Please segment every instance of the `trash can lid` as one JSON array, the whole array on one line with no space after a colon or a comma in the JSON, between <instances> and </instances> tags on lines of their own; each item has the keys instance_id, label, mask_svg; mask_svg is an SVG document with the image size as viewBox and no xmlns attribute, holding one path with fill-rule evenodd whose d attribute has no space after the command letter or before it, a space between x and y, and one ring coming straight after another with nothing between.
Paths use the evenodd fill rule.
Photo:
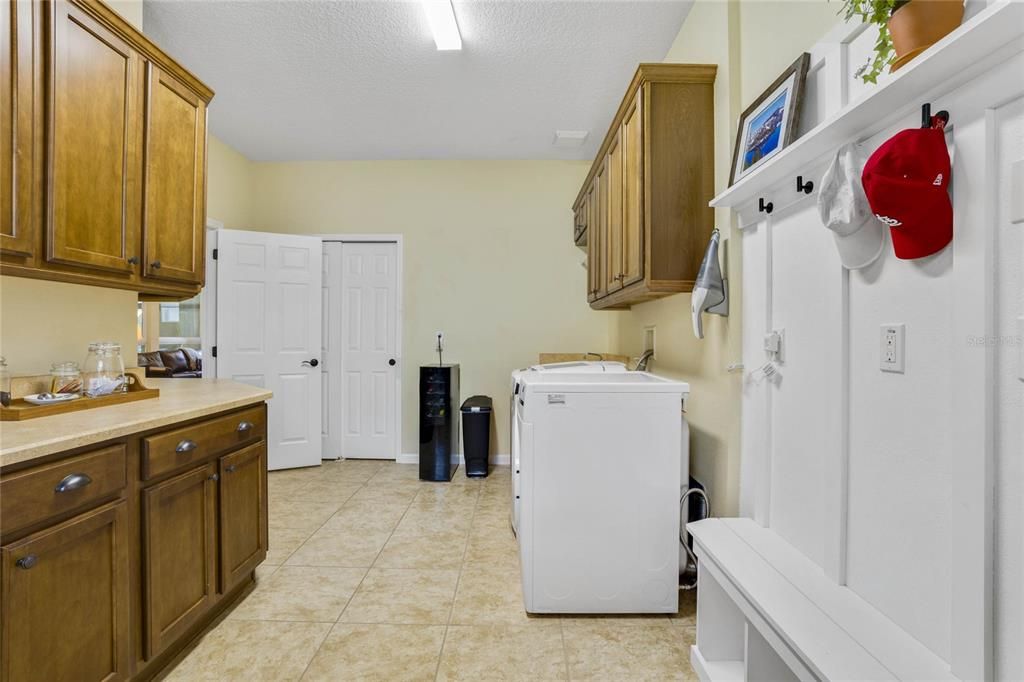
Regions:
<instances>
[{"instance_id":1,"label":"trash can lid","mask_svg":"<svg viewBox=\"0 0 1024 682\"><path fill-rule=\"evenodd\" d=\"M491 412L493 403L491 397L483 395L475 395L465 400L460 408L463 413L468 413Z\"/></svg>"}]
</instances>

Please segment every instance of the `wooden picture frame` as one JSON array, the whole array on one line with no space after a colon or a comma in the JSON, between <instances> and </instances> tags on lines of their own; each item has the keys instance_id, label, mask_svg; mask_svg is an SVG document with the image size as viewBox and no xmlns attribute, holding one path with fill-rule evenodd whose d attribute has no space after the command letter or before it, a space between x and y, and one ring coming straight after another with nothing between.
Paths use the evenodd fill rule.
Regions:
<instances>
[{"instance_id":1,"label":"wooden picture frame","mask_svg":"<svg viewBox=\"0 0 1024 682\"><path fill-rule=\"evenodd\" d=\"M802 53L742 114L739 120L729 182L730 186L789 145L796 138L804 93L804 84L810 63L810 53ZM765 132L756 134L760 128Z\"/></svg>"}]
</instances>

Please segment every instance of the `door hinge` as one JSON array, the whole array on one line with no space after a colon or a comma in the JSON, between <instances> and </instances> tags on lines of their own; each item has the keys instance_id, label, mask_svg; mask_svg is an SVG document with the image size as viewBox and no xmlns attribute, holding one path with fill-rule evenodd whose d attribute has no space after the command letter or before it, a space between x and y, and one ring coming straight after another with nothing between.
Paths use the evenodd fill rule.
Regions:
<instances>
[{"instance_id":1,"label":"door hinge","mask_svg":"<svg viewBox=\"0 0 1024 682\"><path fill-rule=\"evenodd\" d=\"M216 358L217 356L217 347L218 346L214 345L211 350L212 357Z\"/></svg>"},{"instance_id":2,"label":"door hinge","mask_svg":"<svg viewBox=\"0 0 1024 682\"><path fill-rule=\"evenodd\" d=\"M218 248L214 248L212 252L212 256L214 260L218 260L219 250Z\"/></svg>"}]
</instances>

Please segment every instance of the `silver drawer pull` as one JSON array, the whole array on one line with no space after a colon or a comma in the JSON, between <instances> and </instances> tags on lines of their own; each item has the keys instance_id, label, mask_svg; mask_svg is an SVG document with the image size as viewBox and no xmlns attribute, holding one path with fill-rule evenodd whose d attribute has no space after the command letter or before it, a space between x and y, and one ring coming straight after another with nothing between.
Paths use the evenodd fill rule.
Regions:
<instances>
[{"instance_id":1,"label":"silver drawer pull","mask_svg":"<svg viewBox=\"0 0 1024 682\"><path fill-rule=\"evenodd\" d=\"M247 421L243 421L238 424L237 431L240 432L247 432L253 428L253 424Z\"/></svg>"},{"instance_id":2,"label":"silver drawer pull","mask_svg":"<svg viewBox=\"0 0 1024 682\"><path fill-rule=\"evenodd\" d=\"M62 479L55 488L55 492L60 493L68 492L83 488L91 483L92 479L87 474L81 473L79 474L71 474Z\"/></svg>"},{"instance_id":3,"label":"silver drawer pull","mask_svg":"<svg viewBox=\"0 0 1024 682\"><path fill-rule=\"evenodd\" d=\"M179 442L175 449L176 453L186 453L195 450L198 446L195 442L189 439L186 439L180 442Z\"/></svg>"},{"instance_id":4,"label":"silver drawer pull","mask_svg":"<svg viewBox=\"0 0 1024 682\"><path fill-rule=\"evenodd\" d=\"M229 465L225 467L225 472L227 473L231 473L235 472L237 468L236 465Z\"/></svg>"},{"instance_id":5,"label":"silver drawer pull","mask_svg":"<svg viewBox=\"0 0 1024 682\"><path fill-rule=\"evenodd\" d=\"M16 567L26 570L33 568L37 563L39 558L35 555L31 554L21 558L16 561Z\"/></svg>"}]
</instances>

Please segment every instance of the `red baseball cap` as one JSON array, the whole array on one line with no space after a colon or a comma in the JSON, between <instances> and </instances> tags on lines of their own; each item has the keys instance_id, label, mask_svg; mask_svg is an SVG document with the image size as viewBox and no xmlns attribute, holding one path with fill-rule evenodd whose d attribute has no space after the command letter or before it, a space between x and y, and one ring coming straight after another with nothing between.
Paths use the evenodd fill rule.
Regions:
<instances>
[{"instance_id":1,"label":"red baseball cap","mask_svg":"<svg viewBox=\"0 0 1024 682\"><path fill-rule=\"evenodd\" d=\"M951 164L943 130L939 127L902 130L882 144L871 156L865 165L862 175L863 187L872 211L879 220L890 228L895 255L901 259L917 259L936 253L951 242L953 230L953 212L948 190L951 171Z\"/></svg>"}]
</instances>

